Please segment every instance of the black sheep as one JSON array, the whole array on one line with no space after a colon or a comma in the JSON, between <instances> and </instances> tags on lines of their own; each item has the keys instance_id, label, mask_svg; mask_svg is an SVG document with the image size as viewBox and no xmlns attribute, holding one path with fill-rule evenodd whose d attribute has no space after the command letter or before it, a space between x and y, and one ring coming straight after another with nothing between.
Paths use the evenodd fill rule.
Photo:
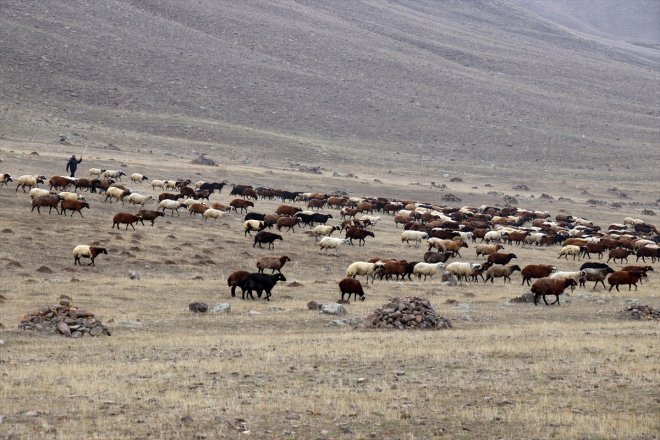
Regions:
<instances>
[{"instance_id":1,"label":"black sheep","mask_svg":"<svg viewBox=\"0 0 660 440\"><path fill-rule=\"evenodd\" d=\"M243 292L242 299L245 299L246 292L254 301L254 297L252 293L253 290L257 292L257 295L260 299L264 290L266 293L265 299L270 301L271 291L278 281L287 281L284 275L280 273L273 274L251 273L244 280L239 283L239 286Z\"/></svg>"},{"instance_id":2,"label":"black sheep","mask_svg":"<svg viewBox=\"0 0 660 440\"><path fill-rule=\"evenodd\" d=\"M274 240L283 240L281 235L273 233L266 231L260 231L255 235L254 239L253 248L257 244L259 244L259 247L262 248L261 243L268 243L268 249L271 249L271 245L274 250Z\"/></svg>"}]
</instances>

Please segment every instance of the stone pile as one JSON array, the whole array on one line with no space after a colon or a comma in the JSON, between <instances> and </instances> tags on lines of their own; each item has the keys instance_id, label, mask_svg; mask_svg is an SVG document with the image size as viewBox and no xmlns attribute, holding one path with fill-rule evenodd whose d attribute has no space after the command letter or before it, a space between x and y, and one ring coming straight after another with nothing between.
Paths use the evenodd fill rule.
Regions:
<instances>
[{"instance_id":1,"label":"stone pile","mask_svg":"<svg viewBox=\"0 0 660 440\"><path fill-rule=\"evenodd\" d=\"M660 320L660 310L656 310L651 307L647 305L642 305L634 304L636 305L629 306L623 310L623 314L630 319L637 320Z\"/></svg>"},{"instance_id":2,"label":"stone pile","mask_svg":"<svg viewBox=\"0 0 660 440\"><path fill-rule=\"evenodd\" d=\"M451 322L447 319L438 316L428 300L413 296L412 297L396 298L381 308L375 310L372 314L367 317L366 326L372 328L399 329L445 329L453 327Z\"/></svg>"},{"instance_id":3,"label":"stone pile","mask_svg":"<svg viewBox=\"0 0 660 440\"><path fill-rule=\"evenodd\" d=\"M32 330L64 335L68 337L77 338L84 336L84 335L93 336L111 335L110 330L94 317L94 314L77 308L69 303L69 301L62 300L59 305L53 307L43 306L33 312L24 315L22 320L18 326L19 329L26 330Z\"/></svg>"}]
</instances>

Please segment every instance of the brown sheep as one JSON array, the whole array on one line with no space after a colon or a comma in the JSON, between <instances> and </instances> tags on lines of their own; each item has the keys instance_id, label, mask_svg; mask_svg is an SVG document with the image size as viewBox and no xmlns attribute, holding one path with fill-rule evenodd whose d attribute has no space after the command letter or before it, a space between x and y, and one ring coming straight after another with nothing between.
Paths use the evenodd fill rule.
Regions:
<instances>
[{"instance_id":1,"label":"brown sheep","mask_svg":"<svg viewBox=\"0 0 660 440\"><path fill-rule=\"evenodd\" d=\"M53 176L49 179L50 189L57 189L64 190L71 185L75 185L75 180L64 176Z\"/></svg>"},{"instance_id":2,"label":"brown sheep","mask_svg":"<svg viewBox=\"0 0 660 440\"><path fill-rule=\"evenodd\" d=\"M587 243L582 249L582 255L587 258L591 259L590 253L595 253L598 255L598 259L603 259L603 253L609 248L605 244L601 243Z\"/></svg>"},{"instance_id":3,"label":"brown sheep","mask_svg":"<svg viewBox=\"0 0 660 440\"><path fill-rule=\"evenodd\" d=\"M32 206L31 213L36 207L40 215L40 206L49 207L49 216L53 208L55 208L57 213L60 214L58 207L60 200L64 200L62 196L55 194L48 194L35 197L32 201Z\"/></svg>"},{"instance_id":4,"label":"brown sheep","mask_svg":"<svg viewBox=\"0 0 660 440\"><path fill-rule=\"evenodd\" d=\"M214 209L226 212L230 211L233 208L231 207L217 202L213 202L210 207Z\"/></svg>"},{"instance_id":5,"label":"brown sheep","mask_svg":"<svg viewBox=\"0 0 660 440\"><path fill-rule=\"evenodd\" d=\"M340 210L340 215L341 219L351 218L361 212L359 209L345 207Z\"/></svg>"},{"instance_id":6,"label":"brown sheep","mask_svg":"<svg viewBox=\"0 0 660 440\"><path fill-rule=\"evenodd\" d=\"M530 279L544 278L550 276L550 274L556 271L556 267L555 266L535 264L531 264L524 267L521 272L522 278L522 284L530 285Z\"/></svg>"},{"instance_id":7,"label":"brown sheep","mask_svg":"<svg viewBox=\"0 0 660 440\"><path fill-rule=\"evenodd\" d=\"M404 225L411 221L412 219L411 215L408 213L397 213L394 217L395 228L396 226L398 229L398 224L400 224Z\"/></svg>"},{"instance_id":8,"label":"brown sheep","mask_svg":"<svg viewBox=\"0 0 660 440\"><path fill-rule=\"evenodd\" d=\"M475 247L476 255L478 258L481 254L485 257L487 257L492 254L498 252L496 251L501 250L505 248L500 244L480 244Z\"/></svg>"},{"instance_id":9,"label":"brown sheep","mask_svg":"<svg viewBox=\"0 0 660 440\"><path fill-rule=\"evenodd\" d=\"M373 214L374 206L374 205L369 202L364 201L359 203L356 208L359 211L365 213L369 213Z\"/></svg>"},{"instance_id":10,"label":"brown sheep","mask_svg":"<svg viewBox=\"0 0 660 440\"><path fill-rule=\"evenodd\" d=\"M645 258L651 258L651 262L654 263L656 259L660 258L660 249L656 246L653 247L649 246L645 246L638 249L636 253L636 262L641 258L645 264Z\"/></svg>"},{"instance_id":11,"label":"brown sheep","mask_svg":"<svg viewBox=\"0 0 660 440\"><path fill-rule=\"evenodd\" d=\"M350 244L353 245L353 239L358 240L358 246L365 246L365 237L375 237L374 233L365 229L357 227L352 227L348 229L347 228L345 238L349 239Z\"/></svg>"},{"instance_id":12,"label":"brown sheep","mask_svg":"<svg viewBox=\"0 0 660 440\"><path fill-rule=\"evenodd\" d=\"M241 196L245 199L252 199L256 201L258 198L257 192L252 188L245 188L242 193Z\"/></svg>"},{"instance_id":13,"label":"brown sheep","mask_svg":"<svg viewBox=\"0 0 660 440\"><path fill-rule=\"evenodd\" d=\"M614 260L615 264L617 259L621 260L621 264L622 263L624 259L627 263L628 262L628 258L627 258L632 252L626 249L617 248L610 251L608 255L608 259L607 262L609 263L610 260Z\"/></svg>"},{"instance_id":14,"label":"brown sheep","mask_svg":"<svg viewBox=\"0 0 660 440\"><path fill-rule=\"evenodd\" d=\"M250 273L246 271L235 271L230 274L227 280L228 285L230 288L231 296L235 298L235 291L236 287L240 285L243 280L245 280Z\"/></svg>"},{"instance_id":15,"label":"brown sheep","mask_svg":"<svg viewBox=\"0 0 660 440\"><path fill-rule=\"evenodd\" d=\"M518 245L522 244L529 234L529 231L522 232L520 231L513 231L509 233L507 240L510 245L514 243L518 244Z\"/></svg>"},{"instance_id":16,"label":"brown sheep","mask_svg":"<svg viewBox=\"0 0 660 440\"><path fill-rule=\"evenodd\" d=\"M493 263L493 264L506 265L514 258L518 257L513 253L504 254L504 253L495 252L495 253L489 255L487 261Z\"/></svg>"},{"instance_id":17,"label":"brown sheep","mask_svg":"<svg viewBox=\"0 0 660 440\"><path fill-rule=\"evenodd\" d=\"M204 212L210 208L206 205L201 203L195 203L191 205L188 208L189 211L191 216L197 214L204 214Z\"/></svg>"},{"instance_id":18,"label":"brown sheep","mask_svg":"<svg viewBox=\"0 0 660 440\"><path fill-rule=\"evenodd\" d=\"M133 223L141 222L143 226L144 225L142 217L125 212L120 212L113 217L113 223L112 228L116 226L119 231L119 224L126 224L126 231L129 225L135 230Z\"/></svg>"},{"instance_id":19,"label":"brown sheep","mask_svg":"<svg viewBox=\"0 0 660 440\"><path fill-rule=\"evenodd\" d=\"M610 285L609 291L611 292L612 288L616 287L616 290L619 291L619 285L623 285L627 284L630 292L632 285L634 285L637 291L637 282L641 281L641 278L646 277L645 272L619 271L615 272L611 273L607 280Z\"/></svg>"},{"instance_id":20,"label":"brown sheep","mask_svg":"<svg viewBox=\"0 0 660 440\"><path fill-rule=\"evenodd\" d=\"M561 279L541 278L534 282L531 288L532 293L534 293L534 304L538 306L538 301L539 297L542 297L546 305L556 304L560 305L559 299L559 295L563 294L565 289L570 286L576 286L577 282L572 279ZM556 296L556 301L552 303L548 304L545 296L552 295Z\"/></svg>"},{"instance_id":21,"label":"brown sheep","mask_svg":"<svg viewBox=\"0 0 660 440\"><path fill-rule=\"evenodd\" d=\"M344 295L348 293L348 300L350 300L352 293L356 300L359 294L361 302L365 300L365 295L360 281L356 279L352 278L344 278L339 282L339 286L341 294L341 300L344 301Z\"/></svg>"},{"instance_id":22,"label":"brown sheep","mask_svg":"<svg viewBox=\"0 0 660 440\"><path fill-rule=\"evenodd\" d=\"M407 260L383 260L384 266L384 270L383 275L387 280L391 279L391 276L395 276L398 282L400 276L402 281L404 280L408 272L407 269Z\"/></svg>"},{"instance_id":23,"label":"brown sheep","mask_svg":"<svg viewBox=\"0 0 660 440\"><path fill-rule=\"evenodd\" d=\"M279 217L276 222L276 227L279 232L283 227L294 233L295 233L295 226L300 224L300 218L296 217Z\"/></svg>"},{"instance_id":24,"label":"brown sheep","mask_svg":"<svg viewBox=\"0 0 660 440\"><path fill-rule=\"evenodd\" d=\"M495 278L499 277L503 277L505 285L508 279L509 283L511 280L510 276L513 272L517 271L521 271L521 269L518 265L502 266L492 266L486 270L486 276L485 283L489 280L493 283Z\"/></svg>"},{"instance_id":25,"label":"brown sheep","mask_svg":"<svg viewBox=\"0 0 660 440\"><path fill-rule=\"evenodd\" d=\"M296 213L301 211L301 209L297 207L289 205L281 205L276 209L275 213L279 215L289 216L291 217L295 216Z\"/></svg>"},{"instance_id":26,"label":"brown sheep","mask_svg":"<svg viewBox=\"0 0 660 440\"><path fill-rule=\"evenodd\" d=\"M334 197L329 197L327 200L327 204L329 207L339 209L343 207L346 203L347 199L344 197L340 197L332 196Z\"/></svg>"},{"instance_id":27,"label":"brown sheep","mask_svg":"<svg viewBox=\"0 0 660 440\"><path fill-rule=\"evenodd\" d=\"M271 269L273 274L276 270L281 273L281 269L287 261L291 261L291 259L287 256L273 257L275 256L264 256L259 258L256 264L259 273L263 273L264 269Z\"/></svg>"},{"instance_id":28,"label":"brown sheep","mask_svg":"<svg viewBox=\"0 0 660 440\"><path fill-rule=\"evenodd\" d=\"M159 202L163 200L173 200L175 201L179 199L181 195L180 194L164 192L164 193L159 194L158 198Z\"/></svg>"},{"instance_id":29,"label":"brown sheep","mask_svg":"<svg viewBox=\"0 0 660 440\"><path fill-rule=\"evenodd\" d=\"M242 199L233 199L230 203L230 207L232 207L238 213L240 208L240 212L247 211L249 207L254 207L254 203L251 201L246 200Z\"/></svg>"},{"instance_id":30,"label":"brown sheep","mask_svg":"<svg viewBox=\"0 0 660 440\"><path fill-rule=\"evenodd\" d=\"M151 225L153 228L155 220L155 219L161 216L164 216L164 213L159 211L147 210L142 209L138 211L137 216L141 217L144 220L151 221Z\"/></svg>"},{"instance_id":31,"label":"brown sheep","mask_svg":"<svg viewBox=\"0 0 660 440\"><path fill-rule=\"evenodd\" d=\"M324 199L310 199L307 204L307 207L311 209L322 210L326 204L326 200Z\"/></svg>"},{"instance_id":32,"label":"brown sheep","mask_svg":"<svg viewBox=\"0 0 660 440\"><path fill-rule=\"evenodd\" d=\"M71 217L77 212L83 217L81 210L84 208L91 209L88 203L83 201L73 200L62 200L60 206L61 210L61 214L66 214L66 210L72 210Z\"/></svg>"}]
</instances>

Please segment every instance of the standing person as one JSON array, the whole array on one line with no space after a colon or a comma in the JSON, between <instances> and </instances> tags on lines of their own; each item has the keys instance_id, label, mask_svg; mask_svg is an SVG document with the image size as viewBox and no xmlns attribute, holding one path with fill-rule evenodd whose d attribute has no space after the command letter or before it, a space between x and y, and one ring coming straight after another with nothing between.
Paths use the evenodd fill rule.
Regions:
<instances>
[{"instance_id":1,"label":"standing person","mask_svg":"<svg viewBox=\"0 0 660 440\"><path fill-rule=\"evenodd\" d=\"M82 155L80 159L76 159L76 155L72 155L66 165L66 171L70 171L70 177L75 177L75 173L77 169L78 164L82 162Z\"/></svg>"}]
</instances>

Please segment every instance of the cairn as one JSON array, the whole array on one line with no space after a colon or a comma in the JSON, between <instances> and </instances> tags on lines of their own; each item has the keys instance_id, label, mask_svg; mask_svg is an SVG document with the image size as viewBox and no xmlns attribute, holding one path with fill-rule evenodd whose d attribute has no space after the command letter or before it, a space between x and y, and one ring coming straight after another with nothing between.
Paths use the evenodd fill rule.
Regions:
<instances>
[{"instance_id":1,"label":"cairn","mask_svg":"<svg viewBox=\"0 0 660 440\"><path fill-rule=\"evenodd\" d=\"M636 305L638 304L627 307L627 308L623 310L623 316L633 320L660 320L660 310L656 310L648 305Z\"/></svg>"},{"instance_id":2,"label":"cairn","mask_svg":"<svg viewBox=\"0 0 660 440\"><path fill-rule=\"evenodd\" d=\"M367 317L366 324L367 328L402 329L445 329L453 327L451 323L448 319L438 316L428 300L413 296L412 297L396 298L381 308L375 310L372 314Z\"/></svg>"},{"instance_id":3,"label":"cairn","mask_svg":"<svg viewBox=\"0 0 660 440\"><path fill-rule=\"evenodd\" d=\"M78 338L85 335L94 336L111 335L110 330L94 317L94 314L77 308L69 303L69 301L62 300L59 305L51 307L43 306L32 312L24 315L22 320L18 326L19 329L26 330L40 331L49 333L58 334L73 338Z\"/></svg>"}]
</instances>

